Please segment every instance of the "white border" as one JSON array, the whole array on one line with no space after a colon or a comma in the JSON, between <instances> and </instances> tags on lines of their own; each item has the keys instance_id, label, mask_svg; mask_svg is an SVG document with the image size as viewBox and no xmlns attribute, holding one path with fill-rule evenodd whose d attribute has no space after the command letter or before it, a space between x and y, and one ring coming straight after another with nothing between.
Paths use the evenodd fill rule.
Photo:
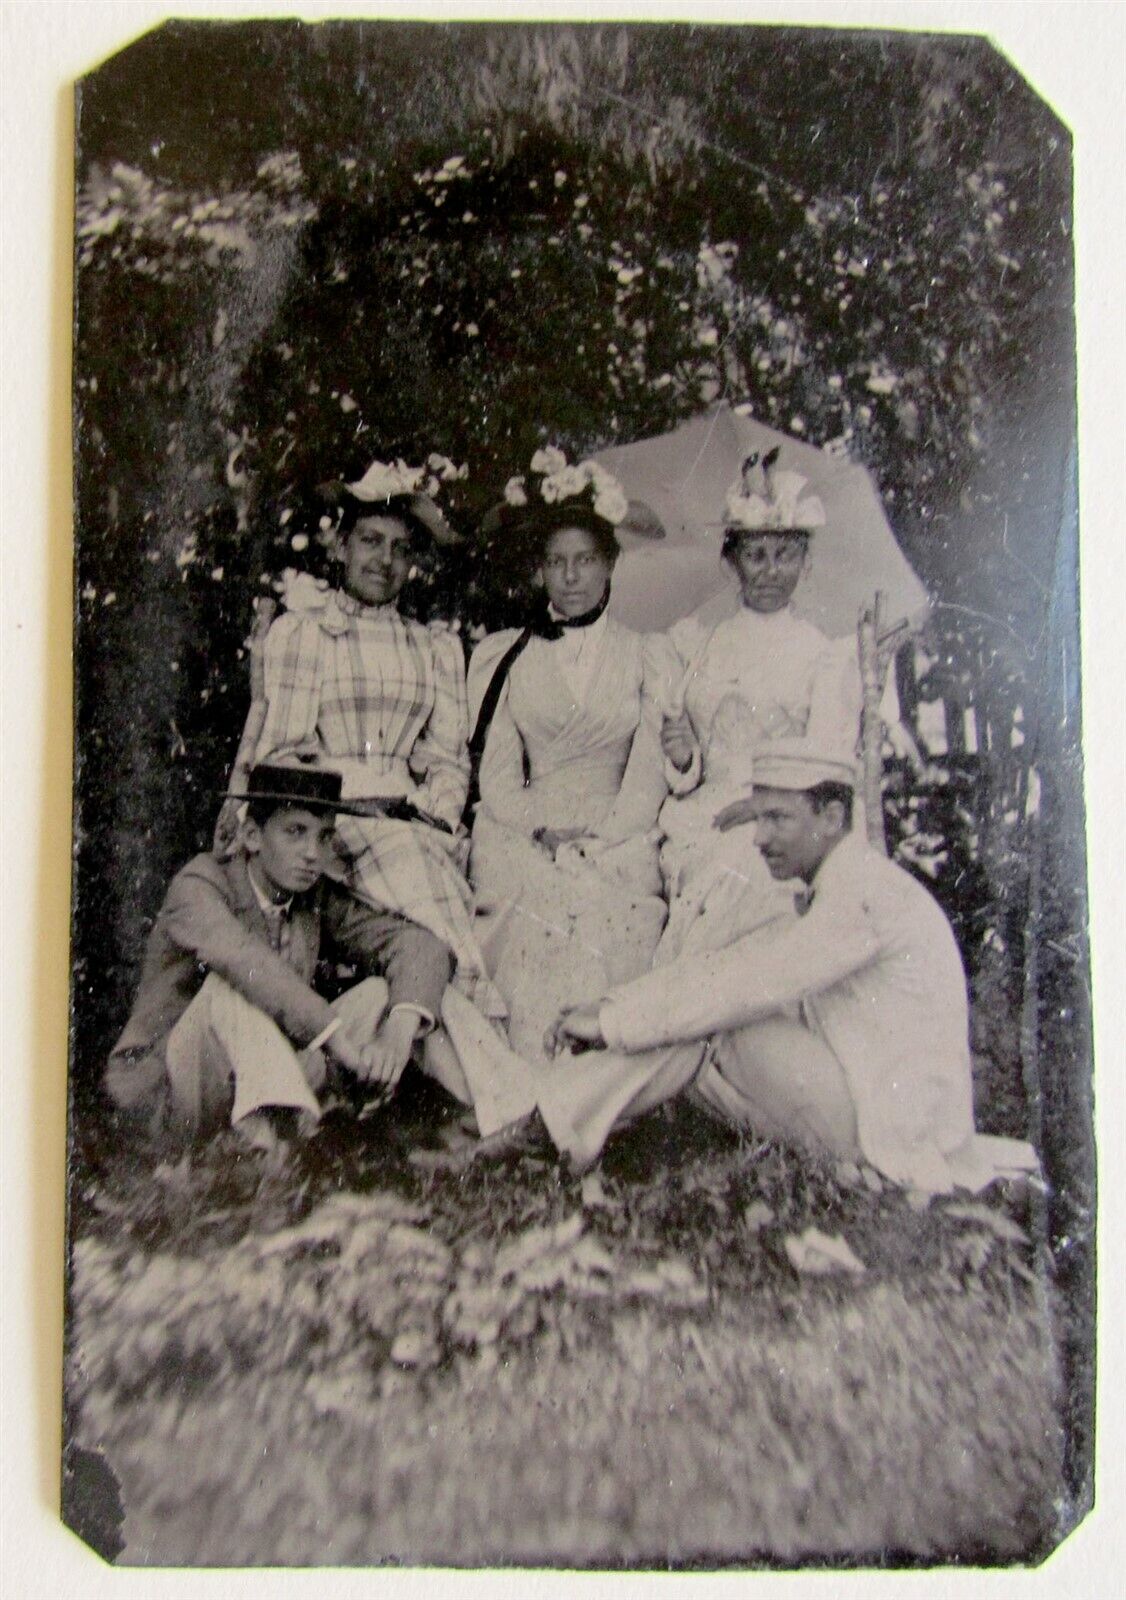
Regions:
<instances>
[{"instance_id":1,"label":"white border","mask_svg":"<svg viewBox=\"0 0 1126 1600\"><path fill-rule=\"evenodd\" d=\"M3 387L0 569L4 855L0 895L2 1018L2 1409L0 1419L0 1591L6 1596L240 1596L519 1595L741 1594L854 1596L861 1593L1086 1596L1113 1592L1126 1568L1123 1434L1113 1434L1124 1395L1122 1262L1124 1145L1122 952L1124 935L1122 686L1126 679L1119 601L1126 592L1122 427L1124 203L1126 14L1117 0L1079 5L1016 0L775 3L756 12L734 5L605 3L506 6L306 4L299 7L155 0L0 0L3 85L0 103ZM380 13L423 18L670 18L914 28L987 33L1048 99L1076 134L1080 334L1084 680L1101 1161L1099 1504L1093 1516L1039 1572L704 1577L336 1572L116 1572L96 1560L56 1520L58 1373L61 1356L61 1261L69 868L69 631L70 583L68 386L69 85L72 79L166 16L369 17Z\"/></svg>"}]
</instances>

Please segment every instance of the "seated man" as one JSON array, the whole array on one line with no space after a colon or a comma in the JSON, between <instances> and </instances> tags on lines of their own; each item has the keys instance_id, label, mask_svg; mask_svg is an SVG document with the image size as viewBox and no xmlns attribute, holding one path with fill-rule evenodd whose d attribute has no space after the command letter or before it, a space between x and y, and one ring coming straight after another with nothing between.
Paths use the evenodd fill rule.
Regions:
<instances>
[{"instance_id":1,"label":"seated man","mask_svg":"<svg viewBox=\"0 0 1126 1600\"><path fill-rule=\"evenodd\" d=\"M540 1089L538 1107L556 1144L583 1163L594 1159L611 1127L686 1088L727 1119L839 1157L867 1160L888 1178L932 1193L960 1185L977 1190L1003 1171L1035 1167L1032 1148L1017 1141L986 1139L974 1134L966 983L954 936L942 911L924 888L852 830L853 766L799 740L774 740L758 753L748 815L753 817L756 840L776 880L800 879L807 888L795 921L746 936L719 950L669 964L559 1017L548 1036L551 1049L609 1047L617 1058L590 1056L551 1076ZM724 812L721 826L738 819Z\"/></svg>"},{"instance_id":2,"label":"seated man","mask_svg":"<svg viewBox=\"0 0 1126 1600\"><path fill-rule=\"evenodd\" d=\"M174 877L150 936L134 1008L109 1061L104 1084L115 1105L155 1135L166 1129L197 1137L229 1122L253 1143L269 1148L277 1141L267 1110L289 1107L319 1118L318 1094L330 1063L390 1093L405 1066L417 1035L433 1028L451 970L451 954L433 934L395 914L373 911L322 874L331 859L331 841L341 793L340 774L326 770L262 765L251 771L238 847L226 862L205 854L195 857ZM320 955L332 955L370 974L331 1006L311 985Z\"/></svg>"}]
</instances>

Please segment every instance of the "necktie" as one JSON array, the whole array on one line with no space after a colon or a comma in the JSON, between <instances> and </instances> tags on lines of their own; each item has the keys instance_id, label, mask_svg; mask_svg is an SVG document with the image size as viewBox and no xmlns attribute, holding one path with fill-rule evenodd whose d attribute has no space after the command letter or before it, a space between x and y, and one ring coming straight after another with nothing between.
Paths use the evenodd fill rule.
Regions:
<instances>
[{"instance_id":1,"label":"necktie","mask_svg":"<svg viewBox=\"0 0 1126 1600\"><path fill-rule=\"evenodd\" d=\"M292 929L287 906L272 906L265 912L269 941L272 948L284 959L288 959L292 943Z\"/></svg>"}]
</instances>

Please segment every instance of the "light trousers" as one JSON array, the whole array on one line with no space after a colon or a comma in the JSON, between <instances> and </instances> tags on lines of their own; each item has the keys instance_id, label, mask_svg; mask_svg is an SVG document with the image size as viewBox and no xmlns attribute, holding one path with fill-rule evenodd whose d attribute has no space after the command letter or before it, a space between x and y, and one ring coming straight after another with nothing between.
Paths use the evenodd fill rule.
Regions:
<instances>
[{"instance_id":1,"label":"light trousers","mask_svg":"<svg viewBox=\"0 0 1126 1600\"><path fill-rule=\"evenodd\" d=\"M328 1068L323 1052L296 1049L274 1021L216 974L211 972L172 1030L164 1048L173 1115L195 1136L227 1123L236 1124L252 1112L269 1107L290 1107L320 1118L318 1092L324 1085ZM372 1041L388 1003L388 986L383 978L371 977L340 995L332 1007L358 1048Z\"/></svg>"},{"instance_id":2,"label":"light trousers","mask_svg":"<svg viewBox=\"0 0 1126 1600\"><path fill-rule=\"evenodd\" d=\"M685 1090L724 1121L815 1150L853 1159L858 1153L856 1112L841 1065L823 1040L797 1019L772 1017L715 1037L709 1049L706 1041L687 1042L630 1054L600 1051L560 1060L540 1077L536 1102L555 1144L582 1167L595 1161L611 1131Z\"/></svg>"}]
</instances>

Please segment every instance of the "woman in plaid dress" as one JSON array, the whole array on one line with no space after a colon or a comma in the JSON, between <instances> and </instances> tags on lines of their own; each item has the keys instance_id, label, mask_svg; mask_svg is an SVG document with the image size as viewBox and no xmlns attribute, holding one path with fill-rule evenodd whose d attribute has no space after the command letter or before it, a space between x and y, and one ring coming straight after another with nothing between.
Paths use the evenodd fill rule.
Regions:
<instances>
[{"instance_id":1,"label":"woman in plaid dress","mask_svg":"<svg viewBox=\"0 0 1126 1600\"><path fill-rule=\"evenodd\" d=\"M255 757L257 761L315 760L342 773L344 799L371 802L371 816L340 816L337 829L346 882L359 899L397 912L427 928L447 945L456 960L455 983L486 1017L502 1018L506 1010L486 971L472 928L471 894L462 870L465 847L460 826L469 777L464 661L458 638L442 625L427 626L399 614L397 601L422 541L451 535L432 501L412 483L423 474L376 464L349 492L337 537L342 569L342 587L328 591L305 579L292 588L288 609L269 630L264 655L266 714Z\"/></svg>"}]
</instances>

